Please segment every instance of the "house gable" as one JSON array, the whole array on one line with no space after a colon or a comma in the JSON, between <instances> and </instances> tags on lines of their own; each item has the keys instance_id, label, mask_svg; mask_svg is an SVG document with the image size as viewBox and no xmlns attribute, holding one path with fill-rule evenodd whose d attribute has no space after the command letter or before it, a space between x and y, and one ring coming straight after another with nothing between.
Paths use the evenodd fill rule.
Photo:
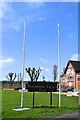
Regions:
<instances>
[{"instance_id":1,"label":"house gable","mask_svg":"<svg viewBox=\"0 0 80 120\"><path fill-rule=\"evenodd\" d=\"M67 69L72 68L74 68L74 70L77 74L78 73L80 72L80 61L75 61L69 60L65 69L64 73L66 74Z\"/></svg>"},{"instance_id":2,"label":"house gable","mask_svg":"<svg viewBox=\"0 0 80 120\"><path fill-rule=\"evenodd\" d=\"M61 78L61 86L63 87L67 87L65 86L70 87L71 87L80 89L80 61L75 61L69 60L65 69L64 73L62 74L60 80Z\"/></svg>"}]
</instances>

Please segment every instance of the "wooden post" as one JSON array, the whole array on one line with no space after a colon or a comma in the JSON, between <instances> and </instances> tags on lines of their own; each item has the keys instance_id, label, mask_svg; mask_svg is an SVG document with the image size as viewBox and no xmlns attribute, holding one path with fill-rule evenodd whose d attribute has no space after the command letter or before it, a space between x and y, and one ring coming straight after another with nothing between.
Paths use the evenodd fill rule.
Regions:
<instances>
[{"instance_id":1,"label":"wooden post","mask_svg":"<svg viewBox=\"0 0 80 120\"><path fill-rule=\"evenodd\" d=\"M52 92L50 92L50 104L52 107Z\"/></svg>"}]
</instances>

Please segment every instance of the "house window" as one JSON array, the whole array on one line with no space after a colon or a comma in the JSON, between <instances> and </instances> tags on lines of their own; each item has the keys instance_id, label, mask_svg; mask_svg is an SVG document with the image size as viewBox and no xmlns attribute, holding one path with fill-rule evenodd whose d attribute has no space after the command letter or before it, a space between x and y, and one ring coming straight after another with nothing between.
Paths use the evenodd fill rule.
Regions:
<instances>
[{"instance_id":1,"label":"house window","mask_svg":"<svg viewBox=\"0 0 80 120\"><path fill-rule=\"evenodd\" d=\"M80 81L80 78L78 78L77 81Z\"/></svg>"},{"instance_id":2,"label":"house window","mask_svg":"<svg viewBox=\"0 0 80 120\"><path fill-rule=\"evenodd\" d=\"M73 82L74 80L74 76L68 76L68 80L66 81L71 82L69 81Z\"/></svg>"},{"instance_id":3,"label":"house window","mask_svg":"<svg viewBox=\"0 0 80 120\"><path fill-rule=\"evenodd\" d=\"M72 66L71 62L68 67L69 68L73 67Z\"/></svg>"}]
</instances>

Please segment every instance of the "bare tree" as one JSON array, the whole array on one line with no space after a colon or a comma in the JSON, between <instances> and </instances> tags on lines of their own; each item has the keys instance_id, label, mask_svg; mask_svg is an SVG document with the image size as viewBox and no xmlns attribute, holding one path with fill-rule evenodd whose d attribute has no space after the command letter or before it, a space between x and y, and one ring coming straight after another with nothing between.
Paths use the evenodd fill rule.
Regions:
<instances>
[{"instance_id":1,"label":"bare tree","mask_svg":"<svg viewBox=\"0 0 80 120\"><path fill-rule=\"evenodd\" d=\"M37 81L42 70L41 68L37 69L36 70L33 66L33 68L30 67L25 69L29 76L32 82L35 81Z\"/></svg>"},{"instance_id":2,"label":"bare tree","mask_svg":"<svg viewBox=\"0 0 80 120\"><path fill-rule=\"evenodd\" d=\"M57 65L55 65L54 64L53 69L54 81L55 82L57 78Z\"/></svg>"},{"instance_id":3,"label":"bare tree","mask_svg":"<svg viewBox=\"0 0 80 120\"><path fill-rule=\"evenodd\" d=\"M11 73L13 72L9 73L10 74L6 75L6 77L10 82L10 87L12 87L12 84L16 78L16 73Z\"/></svg>"}]
</instances>

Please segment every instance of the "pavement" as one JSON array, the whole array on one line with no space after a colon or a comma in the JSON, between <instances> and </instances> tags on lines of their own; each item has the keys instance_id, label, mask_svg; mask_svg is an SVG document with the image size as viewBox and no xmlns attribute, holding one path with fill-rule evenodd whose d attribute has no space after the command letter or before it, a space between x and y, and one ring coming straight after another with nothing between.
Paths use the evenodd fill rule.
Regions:
<instances>
[{"instance_id":1,"label":"pavement","mask_svg":"<svg viewBox=\"0 0 80 120\"><path fill-rule=\"evenodd\" d=\"M78 91L76 92L69 91L65 92L61 92L61 95L72 96L79 96L79 92ZM59 92L53 92L51 93L58 94L59 94Z\"/></svg>"}]
</instances>

